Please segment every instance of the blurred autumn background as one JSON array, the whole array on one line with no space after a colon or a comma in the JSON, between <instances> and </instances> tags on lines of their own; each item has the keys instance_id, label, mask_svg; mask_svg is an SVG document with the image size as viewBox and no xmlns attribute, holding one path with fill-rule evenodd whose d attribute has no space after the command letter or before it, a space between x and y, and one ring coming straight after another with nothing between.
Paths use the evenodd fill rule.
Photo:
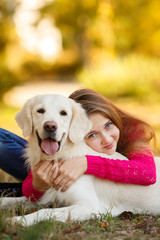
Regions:
<instances>
[{"instance_id":1,"label":"blurred autumn background","mask_svg":"<svg viewBox=\"0 0 160 240\"><path fill-rule=\"evenodd\" d=\"M14 116L26 99L35 94L43 92L55 92L68 94L78 88L83 87L91 88L99 92L113 100L116 104L132 113L137 115L151 124L157 135L157 148L160 152L160 0L154 0L78 0L74 1L66 0L0 0L0 7L0 115L0 126L21 135L21 131L17 126Z\"/></svg>"}]
</instances>

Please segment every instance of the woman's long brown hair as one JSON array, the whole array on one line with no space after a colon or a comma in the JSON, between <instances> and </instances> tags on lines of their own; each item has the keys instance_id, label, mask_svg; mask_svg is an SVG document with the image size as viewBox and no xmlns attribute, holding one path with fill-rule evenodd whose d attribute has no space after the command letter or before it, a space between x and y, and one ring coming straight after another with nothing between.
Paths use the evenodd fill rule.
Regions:
<instances>
[{"instance_id":1,"label":"woman's long brown hair","mask_svg":"<svg viewBox=\"0 0 160 240\"><path fill-rule=\"evenodd\" d=\"M126 156L132 151L140 152L142 153L147 150L151 151L150 140L154 140L155 143L155 135L154 131L151 126L147 123L126 112L121 110L111 102L111 101L95 91L90 89L79 89L72 93L69 97L70 98L81 104L81 105L85 110L88 116L94 113L99 113L108 118L115 124L120 131L120 138L117 147L117 151L121 153Z\"/></svg>"}]
</instances>

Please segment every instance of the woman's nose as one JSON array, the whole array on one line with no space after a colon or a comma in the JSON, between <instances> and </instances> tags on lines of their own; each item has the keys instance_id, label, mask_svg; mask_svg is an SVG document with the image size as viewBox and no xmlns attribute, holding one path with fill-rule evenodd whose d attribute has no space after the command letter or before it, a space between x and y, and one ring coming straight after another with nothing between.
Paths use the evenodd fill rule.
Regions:
<instances>
[{"instance_id":1,"label":"woman's nose","mask_svg":"<svg viewBox=\"0 0 160 240\"><path fill-rule=\"evenodd\" d=\"M101 134L101 142L103 145L106 144L110 144L111 140L111 136L107 134Z\"/></svg>"}]
</instances>

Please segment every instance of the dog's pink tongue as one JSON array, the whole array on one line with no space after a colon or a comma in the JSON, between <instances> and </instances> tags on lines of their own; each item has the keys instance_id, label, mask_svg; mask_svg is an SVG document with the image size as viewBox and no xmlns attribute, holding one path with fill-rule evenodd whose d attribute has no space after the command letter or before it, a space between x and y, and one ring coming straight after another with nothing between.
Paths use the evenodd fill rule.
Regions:
<instances>
[{"instance_id":1,"label":"dog's pink tongue","mask_svg":"<svg viewBox=\"0 0 160 240\"><path fill-rule=\"evenodd\" d=\"M54 141L50 138L46 138L48 139L44 139L41 144L41 147L46 154L49 155L53 155L57 152L58 148L59 147L57 142Z\"/></svg>"}]
</instances>

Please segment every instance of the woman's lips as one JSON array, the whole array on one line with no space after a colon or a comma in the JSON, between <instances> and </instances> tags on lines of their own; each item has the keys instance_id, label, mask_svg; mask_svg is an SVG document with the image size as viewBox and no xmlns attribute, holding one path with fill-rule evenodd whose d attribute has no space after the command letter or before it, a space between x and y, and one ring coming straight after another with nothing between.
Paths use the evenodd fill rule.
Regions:
<instances>
[{"instance_id":1,"label":"woman's lips","mask_svg":"<svg viewBox=\"0 0 160 240\"><path fill-rule=\"evenodd\" d=\"M111 149L113 147L114 141L112 143L104 147L107 149Z\"/></svg>"}]
</instances>

